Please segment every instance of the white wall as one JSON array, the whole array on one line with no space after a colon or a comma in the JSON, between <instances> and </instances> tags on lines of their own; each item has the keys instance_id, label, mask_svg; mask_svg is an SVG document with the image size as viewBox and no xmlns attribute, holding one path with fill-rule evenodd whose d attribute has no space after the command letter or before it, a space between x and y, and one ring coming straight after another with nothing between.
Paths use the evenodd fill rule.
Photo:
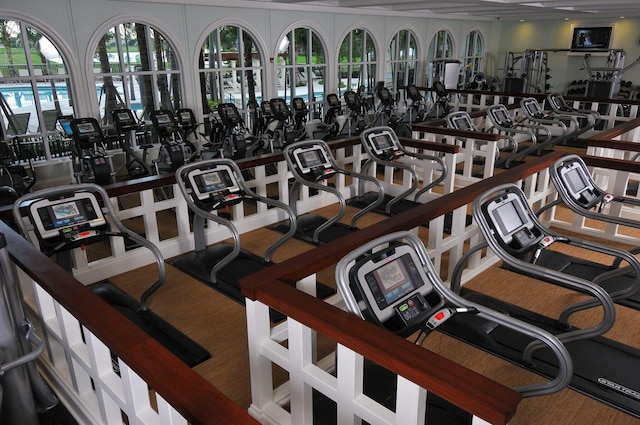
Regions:
<instances>
[{"instance_id":1,"label":"white wall","mask_svg":"<svg viewBox=\"0 0 640 425\"><path fill-rule=\"evenodd\" d=\"M640 19L613 19L582 21L548 21L514 22L491 20L471 20L413 17L407 14L392 16L386 11L375 14L359 14L337 8L332 13L311 7L294 10L176 4L157 0L153 2L89 0L24 0L0 4L0 18L13 18L32 23L44 31L64 53L73 75L80 75L73 82L76 93L76 115L97 115L97 100L92 85L92 59L97 40L105 29L117 22L138 21L157 27L174 44L182 64L186 105L197 111L201 110L196 76L197 54L202 38L221 23L241 25L253 33L269 58L275 54L275 46L284 31L300 25L312 26L325 38L330 73L336 73L336 52L344 34L355 27L364 27L371 31L378 45L378 56L384 59L387 42L397 30L407 28L416 32L423 60L432 37L438 30L447 29L453 34L457 57L469 31L478 30L483 34L487 52L485 64L486 74L501 77L505 51L521 52L526 49L560 49L568 47L571 24L616 24L613 46L627 51L627 65L634 62L640 52L638 40ZM565 52L549 53L553 90L564 91L569 80L587 78L586 71L581 71L582 60L581 56L570 56ZM640 82L640 66L623 75L623 79ZM271 89L266 96L273 96L273 71L268 69L267 80ZM601 66L602 57L593 57L592 66ZM380 66L378 78L383 78L384 68ZM264 7L278 7L266 2ZM326 80L335 84L335 77Z\"/></svg>"}]
</instances>

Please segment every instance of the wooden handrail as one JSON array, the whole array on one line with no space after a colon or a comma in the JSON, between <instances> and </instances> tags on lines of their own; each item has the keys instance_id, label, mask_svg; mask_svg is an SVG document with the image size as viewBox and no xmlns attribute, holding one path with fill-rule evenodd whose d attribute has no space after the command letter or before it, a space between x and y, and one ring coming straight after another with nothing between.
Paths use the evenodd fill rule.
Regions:
<instances>
[{"instance_id":1,"label":"wooden handrail","mask_svg":"<svg viewBox=\"0 0 640 425\"><path fill-rule=\"evenodd\" d=\"M240 280L243 293L248 298L262 302L320 332L386 367L470 412L493 423L506 423L515 412L520 395L505 387L495 387L496 383L470 371L450 364L444 359L429 358L428 363L419 357L425 355L425 350L399 338L380 333L379 329L335 308L286 286L316 272L334 265L347 253L367 242L391 232L410 229L472 202L481 193L500 184L517 181L548 167L563 154L553 152L502 173L439 198L437 202L428 202L347 236L318 247L309 253L302 254ZM476 389L469 393L469 387L459 386L460 382L472 382ZM437 371L432 368L434 364L438 365ZM447 371L454 372L451 376Z\"/></svg>"},{"instance_id":2,"label":"wooden handrail","mask_svg":"<svg viewBox=\"0 0 640 425\"><path fill-rule=\"evenodd\" d=\"M602 131L591 137L587 141L588 146L601 147L627 150L638 151L638 143L613 140L614 138L626 133L640 126L640 117L620 124L608 130Z\"/></svg>"},{"instance_id":3,"label":"wooden handrail","mask_svg":"<svg viewBox=\"0 0 640 425\"><path fill-rule=\"evenodd\" d=\"M7 240L10 257L19 267L67 310L131 368L184 417L193 424L227 425L231 424L246 425L260 424L244 410L151 337L137 327L132 322L38 250L4 223L0 221L0 232L4 234Z\"/></svg>"}]
</instances>

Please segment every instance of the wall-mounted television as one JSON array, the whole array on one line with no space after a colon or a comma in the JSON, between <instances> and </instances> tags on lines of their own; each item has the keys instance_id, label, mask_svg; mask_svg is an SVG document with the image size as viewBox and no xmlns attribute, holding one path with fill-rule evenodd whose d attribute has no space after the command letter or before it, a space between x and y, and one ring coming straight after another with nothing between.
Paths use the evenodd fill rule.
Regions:
<instances>
[{"instance_id":1,"label":"wall-mounted television","mask_svg":"<svg viewBox=\"0 0 640 425\"><path fill-rule=\"evenodd\" d=\"M571 30L571 37L570 52L583 52L587 53L592 52L606 52L611 48L611 44L613 37L613 25L591 26L584 26L572 25Z\"/></svg>"}]
</instances>

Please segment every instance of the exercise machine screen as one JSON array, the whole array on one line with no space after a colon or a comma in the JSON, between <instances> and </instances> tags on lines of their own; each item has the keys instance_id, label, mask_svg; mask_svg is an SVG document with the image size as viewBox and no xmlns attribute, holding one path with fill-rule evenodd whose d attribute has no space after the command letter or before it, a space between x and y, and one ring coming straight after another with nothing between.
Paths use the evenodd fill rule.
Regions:
<instances>
[{"instance_id":1,"label":"exercise machine screen","mask_svg":"<svg viewBox=\"0 0 640 425\"><path fill-rule=\"evenodd\" d=\"M310 147L302 147L298 148L293 151L293 156L300 171L303 176L315 181L323 180L335 174L330 161L327 157L323 148L319 145L314 145Z\"/></svg>"},{"instance_id":2,"label":"exercise machine screen","mask_svg":"<svg viewBox=\"0 0 640 425\"><path fill-rule=\"evenodd\" d=\"M509 125L513 122L512 121L510 117L504 110L498 109L492 112L496 121L498 125L505 126Z\"/></svg>"},{"instance_id":3,"label":"exercise machine screen","mask_svg":"<svg viewBox=\"0 0 640 425\"><path fill-rule=\"evenodd\" d=\"M116 110L113 115L114 118L120 131L127 131L139 128L138 127L138 123L131 110L127 109L123 109L121 110Z\"/></svg>"},{"instance_id":4,"label":"exercise machine screen","mask_svg":"<svg viewBox=\"0 0 640 425\"><path fill-rule=\"evenodd\" d=\"M532 230L535 226L529 217L523 204L521 198L514 193L508 193L498 197L486 204L486 210L488 217L499 237L506 245L510 245L515 240L517 243L515 247L519 249L527 247L537 241L537 237Z\"/></svg>"},{"instance_id":5,"label":"exercise machine screen","mask_svg":"<svg viewBox=\"0 0 640 425\"><path fill-rule=\"evenodd\" d=\"M589 208L598 202L599 197L595 190L594 186L590 183L590 179L584 175L584 171L579 163L575 162L564 166L560 169L559 176L565 182L565 186L572 197L578 202Z\"/></svg>"},{"instance_id":6,"label":"exercise machine screen","mask_svg":"<svg viewBox=\"0 0 640 425\"><path fill-rule=\"evenodd\" d=\"M405 325L413 324L417 322L424 323L426 318L436 309L442 305L442 298L435 292L429 277L423 268L415 251L406 245L394 245L365 258L360 265L355 267L352 271L356 276L357 285L362 298L358 301L361 306L363 301L366 307L363 313L368 312L379 322L384 323L395 317L401 318Z\"/></svg>"},{"instance_id":7,"label":"exercise machine screen","mask_svg":"<svg viewBox=\"0 0 640 425\"><path fill-rule=\"evenodd\" d=\"M382 130L378 132L372 132L367 135L367 140L375 155L384 159L394 159L404 155L398 144L394 134L387 130Z\"/></svg>"},{"instance_id":8,"label":"exercise machine screen","mask_svg":"<svg viewBox=\"0 0 640 425\"><path fill-rule=\"evenodd\" d=\"M90 193L80 192L65 198L57 200L41 199L29 205L29 212L41 239L46 240L56 238L61 236L72 241L96 235L96 230L106 226L106 221L96 198Z\"/></svg>"},{"instance_id":9,"label":"exercise machine screen","mask_svg":"<svg viewBox=\"0 0 640 425\"><path fill-rule=\"evenodd\" d=\"M452 119L452 123L455 129L465 131L470 131L474 130L472 125L469 121L466 116L462 116L460 117L453 117Z\"/></svg>"},{"instance_id":10,"label":"exercise machine screen","mask_svg":"<svg viewBox=\"0 0 640 425\"><path fill-rule=\"evenodd\" d=\"M228 205L230 201L240 200L239 194L240 190L229 167L224 165L220 165L213 168L203 169L196 169L190 172L187 177L193 191L194 200L205 201L211 201L214 203L213 208L226 201Z\"/></svg>"}]
</instances>

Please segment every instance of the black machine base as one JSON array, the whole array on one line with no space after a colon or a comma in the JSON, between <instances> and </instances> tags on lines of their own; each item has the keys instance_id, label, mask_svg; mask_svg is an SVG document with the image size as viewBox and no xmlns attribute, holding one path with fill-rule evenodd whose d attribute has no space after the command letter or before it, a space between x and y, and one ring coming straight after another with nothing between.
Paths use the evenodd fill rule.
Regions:
<instances>
[{"instance_id":1,"label":"black machine base","mask_svg":"<svg viewBox=\"0 0 640 425\"><path fill-rule=\"evenodd\" d=\"M113 284L106 282L101 282L89 286L91 290L115 308L145 332L174 354L186 364L192 367L212 357L210 353L177 329L149 310L145 311L140 311L138 302Z\"/></svg>"},{"instance_id":2,"label":"black machine base","mask_svg":"<svg viewBox=\"0 0 640 425\"><path fill-rule=\"evenodd\" d=\"M305 214L297 217L297 231L294 237L309 243L314 243L313 238L313 234L316 229L327 221L327 218L314 214ZM343 223L337 222L332 225L320 233L318 239L318 244L327 243L352 233L357 229ZM289 229L289 221L288 220L277 224L270 229L285 234Z\"/></svg>"},{"instance_id":3,"label":"black machine base","mask_svg":"<svg viewBox=\"0 0 640 425\"><path fill-rule=\"evenodd\" d=\"M603 337L597 337L565 344L571 355L574 367L574 374L569 387L576 391L628 414L640 418L640 370L637 366L640 361L640 350ZM532 340L505 328L480 319L476 316L459 315L454 317L438 329L451 336L460 339L509 361L518 364L546 377L554 377L558 371L552 351L546 347L535 351L532 365L522 361L521 357L524 347ZM552 319L476 292L466 290L464 294L467 299L535 325L555 334L572 330Z\"/></svg>"},{"instance_id":4,"label":"black machine base","mask_svg":"<svg viewBox=\"0 0 640 425\"><path fill-rule=\"evenodd\" d=\"M386 205L394 198L389 195L384 195L383 201L372 211L380 214L389 215L395 215L403 212L423 204L407 199L403 199L393 204L389 214L385 212ZM351 198L347 203L347 205L357 208L363 208L375 201L378 195L372 192L369 192L360 197ZM445 217L444 228L445 233L451 233L452 213L446 213ZM465 222L467 226L472 223L472 215L467 215ZM423 225L425 227L430 227L428 222Z\"/></svg>"},{"instance_id":5,"label":"black machine base","mask_svg":"<svg viewBox=\"0 0 640 425\"><path fill-rule=\"evenodd\" d=\"M262 257L245 250L241 250L239 255L217 273L217 283L212 283L210 278L212 267L216 264L234 248L229 244L223 243L210 246L201 251L188 253L174 260L171 264L182 271L243 305L245 304L245 298L237 282L240 278L262 270L269 265ZM334 294L335 290L321 283L317 283L317 297L323 299ZM272 312L271 317L272 321L277 322L284 318L280 313Z\"/></svg>"}]
</instances>

